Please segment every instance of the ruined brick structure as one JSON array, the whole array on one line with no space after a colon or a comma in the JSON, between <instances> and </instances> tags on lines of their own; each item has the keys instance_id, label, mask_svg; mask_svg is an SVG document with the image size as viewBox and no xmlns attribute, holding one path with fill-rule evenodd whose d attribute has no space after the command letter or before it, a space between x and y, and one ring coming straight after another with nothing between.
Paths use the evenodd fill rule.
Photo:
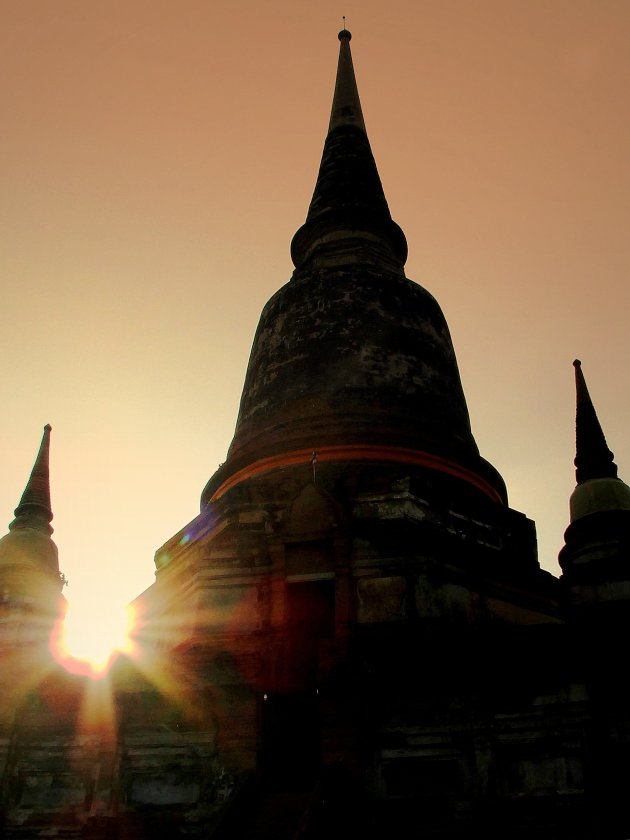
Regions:
<instances>
[{"instance_id":1,"label":"ruined brick structure","mask_svg":"<svg viewBox=\"0 0 630 840\"><path fill-rule=\"evenodd\" d=\"M121 657L113 671L114 705L109 728L81 719L82 680L54 670L41 679L27 678L34 651L58 612L61 586L50 530L47 459L49 429L9 535L0 542L2 665L5 669L0 756L2 811L5 837L177 838L464 838L618 838L630 837L630 707L623 649L630 615L630 489L619 479L577 361L577 480L558 580L539 567L534 523L508 505L504 482L475 446L447 322L431 294L404 276L407 240L390 215L365 129L350 53L350 33L343 29L330 125L309 214L291 242L295 273L265 307L255 336L234 436L227 458L202 492L201 513L156 552L156 582L135 601L143 667Z\"/></svg>"}]
</instances>

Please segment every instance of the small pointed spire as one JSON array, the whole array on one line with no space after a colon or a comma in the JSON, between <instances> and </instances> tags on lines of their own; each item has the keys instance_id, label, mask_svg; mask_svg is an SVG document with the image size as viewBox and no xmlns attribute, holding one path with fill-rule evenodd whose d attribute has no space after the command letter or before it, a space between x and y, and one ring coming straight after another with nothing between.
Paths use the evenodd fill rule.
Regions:
<instances>
[{"instance_id":1,"label":"small pointed spire","mask_svg":"<svg viewBox=\"0 0 630 840\"><path fill-rule=\"evenodd\" d=\"M598 419L582 372L580 359L573 362L575 370L576 394L576 456L574 462L576 469L576 483L580 484L591 479L606 478L617 478L617 467L613 460L614 456L608 447L600 424Z\"/></svg>"},{"instance_id":2,"label":"small pointed spire","mask_svg":"<svg viewBox=\"0 0 630 840\"><path fill-rule=\"evenodd\" d=\"M353 65L349 42L353 36L345 27L338 34L340 45L340 50L336 81L329 125L329 133L335 128L341 125L353 125L366 132Z\"/></svg>"},{"instance_id":3,"label":"small pointed spire","mask_svg":"<svg viewBox=\"0 0 630 840\"><path fill-rule=\"evenodd\" d=\"M50 525L53 515L51 507L49 477L49 455L51 426L47 424L44 428L43 436L37 456L28 481L19 503L14 512L15 518L9 526L9 530L24 528L32 528L48 535L52 534L53 529Z\"/></svg>"}]
</instances>

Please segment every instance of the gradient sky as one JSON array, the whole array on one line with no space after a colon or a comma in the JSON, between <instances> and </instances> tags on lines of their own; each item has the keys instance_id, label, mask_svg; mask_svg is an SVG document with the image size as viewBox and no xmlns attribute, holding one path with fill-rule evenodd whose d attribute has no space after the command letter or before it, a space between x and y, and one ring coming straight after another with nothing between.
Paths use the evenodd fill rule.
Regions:
<instances>
[{"instance_id":1,"label":"gradient sky","mask_svg":"<svg viewBox=\"0 0 630 840\"><path fill-rule=\"evenodd\" d=\"M574 481L574 395L572 359L579 357L621 477L630 481L630 391L628 384L630 290L630 3L626 0L360 0L226 3L209 0L0 0L1 329L0 516L5 531L29 474L45 422L52 423L51 481L55 534L70 603L97 622L152 583L154 550L197 514L200 490L225 456L232 436L251 342L263 303L291 276L289 240L305 218L325 137L334 82L342 13L346 15L367 128L392 214L410 242L407 275L435 294L449 322L477 443L507 482L510 504L537 522L541 565L555 574Z\"/></svg>"}]
</instances>

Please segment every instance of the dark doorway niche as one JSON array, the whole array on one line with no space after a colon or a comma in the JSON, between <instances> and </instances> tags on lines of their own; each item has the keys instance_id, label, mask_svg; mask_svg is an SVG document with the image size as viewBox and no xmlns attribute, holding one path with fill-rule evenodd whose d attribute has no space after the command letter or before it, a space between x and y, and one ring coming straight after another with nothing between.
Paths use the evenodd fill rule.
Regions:
<instances>
[{"instance_id":1,"label":"dark doorway niche","mask_svg":"<svg viewBox=\"0 0 630 840\"><path fill-rule=\"evenodd\" d=\"M261 764L264 771L288 782L292 777L298 785L314 776L319 766L320 752L320 733L318 675L320 642L333 638L335 633L335 583L333 579L287 582L286 587L286 619L281 669L283 674L277 691L267 693L262 700Z\"/></svg>"}]
</instances>

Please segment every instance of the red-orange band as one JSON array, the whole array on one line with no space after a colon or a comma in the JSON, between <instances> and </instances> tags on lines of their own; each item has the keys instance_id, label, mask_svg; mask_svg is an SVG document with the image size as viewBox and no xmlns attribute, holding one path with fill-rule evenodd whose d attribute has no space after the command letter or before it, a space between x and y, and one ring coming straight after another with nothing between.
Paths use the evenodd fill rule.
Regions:
<instances>
[{"instance_id":1,"label":"red-orange band","mask_svg":"<svg viewBox=\"0 0 630 840\"><path fill-rule=\"evenodd\" d=\"M363 445L350 445L348 446L329 446L316 450L317 461L386 461L411 464L424 467L448 474L467 482L483 492L494 501L503 504L503 500L498 491L483 478L462 466L449 460L423 451L393 447L386 447ZM223 482L212 496L211 501L215 501L227 491L243 481L275 469L302 463L311 463L313 450L302 449L261 459L236 472Z\"/></svg>"}]
</instances>

